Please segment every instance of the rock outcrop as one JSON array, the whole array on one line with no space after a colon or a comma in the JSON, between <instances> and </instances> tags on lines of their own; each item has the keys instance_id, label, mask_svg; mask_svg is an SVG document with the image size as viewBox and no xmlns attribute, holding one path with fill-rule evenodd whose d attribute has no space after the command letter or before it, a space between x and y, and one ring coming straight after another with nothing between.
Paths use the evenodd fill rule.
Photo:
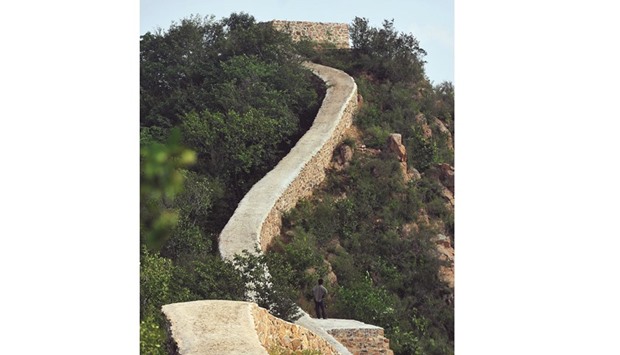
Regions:
<instances>
[{"instance_id":1,"label":"rock outcrop","mask_svg":"<svg viewBox=\"0 0 620 355\"><path fill-rule=\"evenodd\" d=\"M353 158L354 150L349 145L343 144L337 149L336 154L334 168L337 170L341 170L349 166L350 162Z\"/></svg>"},{"instance_id":2,"label":"rock outcrop","mask_svg":"<svg viewBox=\"0 0 620 355\"><path fill-rule=\"evenodd\" d=\"M420 113L415 116L415 123L421 128L423 137L429 139L432 137L432 130L428 123L426 116L422 113Z\"/></svg>"},{"instance_id":3,"label":"rock outcrop","mask_svg":"<svg viewBox=\"0 0 620 355\"><path fill-rule=\"evenodd\" d=\"M444 186L453 194L455 193L454 186L454 175L455 177L454 167L446 163L442 163L440 164L436 164L430 167L425 173L426 176L436 179Z\"/></svg>"},{"instance_id":4,"label":"rock outcrop","mask_svg":"<svg viewBox=\"0 0 620 355\"><path fill-rule=\"evenodd\" d=\"M395 153L400 162L407 162L407 155L405 146L402 143L402 135L398 133L391 133L388 138L388 146L391 152Z\"/></svg>"},{"instance_id":5,"label":"rock outcrop","mask_svg":"<svg viewBox=\"0 0 620 355\"><path fill-rule=\"evenodd\" d=\"M398 159L400 163L403 176L406 180L408 178L407 171L407 156L406 147L402 143L402 135L398 133L393 133L388 136L387 144L389 151L395 154Z\"/></svg>"},{"instance_id":6,"label":"rock outcrop","mask_svg":"<svg viewBox=\"0 0 620 355\"><path fill-rule=\"evenodd\" d=\"M446 136L447 141L447 145L450 150L454 151L453 141L451 133L442 121L435 117L433 119L434 126L435 125L440 133Z\"/></svg>"},{"instance_id":7,"label":"rock outcrop","mask_svg":"<svg viewBox=\"0 0 620 355\"><path fill-rule=\"evenodd\" d=\"M447 261L449 264L449 266L441 266L439 271L439 275L442 280L447 283L450 287L454 288L454 258L455 252L453 246L451 245L450 238L442 234L438 234L434 239L436 245L436 249L439 255L439 259L443 261Z\"/></svg>"}]
</instances>

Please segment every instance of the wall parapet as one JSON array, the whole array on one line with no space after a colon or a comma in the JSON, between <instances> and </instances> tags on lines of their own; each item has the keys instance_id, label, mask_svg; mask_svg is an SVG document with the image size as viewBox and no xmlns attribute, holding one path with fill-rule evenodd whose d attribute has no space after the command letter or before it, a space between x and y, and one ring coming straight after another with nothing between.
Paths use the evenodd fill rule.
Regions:
<instances>
[{"instance_id":1,"label":"wall parapet","mask_svg":"<svg viewBox=\"0 0 620 355\"><path fill-rule=\"evenodd\" d=\"M275 167L253 186L240 202L232 216L220 234L219 239L219 252L223 259L233 260L234 256L245 251L252 253L266 251L273 239L280 234L283 214L293 208L301 198L310 196L315 188L324 180L335 149L341 143L346 129L351 126L354 114L358 106L357 88L354 79L342 71L306 61L305 66L310 69L325 82L328 88L323 102L311 127L284 158ZM294 323L311 331L329 343L337 354L347 355L353 353L349 348L376 351L377 354L391 354L389 343L383 336L384 329L358 322L346 331L333 330L333 333L341 338L348 346L343 343L323 328L323 320L315 320L302 310L302 317Z\"/></svg>"},{"instance_id":2,"label":"wall parapet","mask_svg":"<svg viewBox=\"0 0 620 355\"><path fill-rule=\"evenodd\" d=\"M255 354L266 355L270 351L278 351L285 350L294 352L308 350L318 350L321 354L334 355L339 353L327 341L313 332L301 326L284 321L271 315L267 311L254 303L238 301L206 300L171 304L163 306L162 310L165 316L169 337L174 343L174 355L247 354Z\"/></svg>"},{"instance_id":3,"label":"wall parapet","mask_svg":"<svg viewBox=\"0 0 620 355\"><path fill-rule=\"evenodd\" d=\"M393 355L393 351L389 347L389 339L385 338L383 328L363 323L355 320L341 319L330 319L326 320L318 320L321 327L354 354L379 355Z\"/></svg>"},{"instance_id":4,"label":"wall parapet","mask_svg":"<svg viewBox=\"0 0 620 355\"><path fill-rule=\"evenodd\" d=\"M294 207L300 199L311 195L313 190L323 181L326 175L325 171L331 160L333 151L341 141L345 131L352 123L352 118L357 106L357 86L350 76L339 70L308 62L303 64L310 69L326 83L328 88L321 107L311 127L284 158L258 182L254 185L238 204L237 208L219 236L219 251L223 259L232 260L236 254L241 254L245 250L253 254L255 247L265 252L271 242L280 232L282 215Z\"/></svg>"},{"instance_id":5,"label":"wall parapet","mask_svg":"<svg viewBox=\"0 0 620 355\"><path fill-rule=\"evenodd\" d=\"M288 33L294 41L299 41L303 39L308 39L314 42L321 43L328 43L333 44L337 49L350 48L349 39L349 31L348 24L344 23L327 23L317 22L295 21L290 21L274 20L269 22L275 30Z\"/></svg>"}]
</instances>

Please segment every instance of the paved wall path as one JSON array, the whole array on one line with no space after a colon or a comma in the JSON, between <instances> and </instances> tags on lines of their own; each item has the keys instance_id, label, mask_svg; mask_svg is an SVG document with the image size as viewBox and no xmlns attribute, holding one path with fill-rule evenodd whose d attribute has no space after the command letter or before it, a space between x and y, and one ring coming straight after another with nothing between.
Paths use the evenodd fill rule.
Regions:
<instances>
[{"instance_id":1,"label":"paved wall path","mask_svg":"<svg viewBox=\"0 0 620 355\"><path fill-rule=\"evenodd\" d=\"M282 214L294 207L301 198L309 196L326 176L325 170L331 162L334 149L340 144L346 130L352 123L352 117L357 108L357 87L353 78L340 70L312 63L303 63L326 83L327 91L321 107L311 127L284 158L269 173L253 186L240 202L237 208L219 236L219 251L222 258L229 260L246 250L252 253L257 249L261 252L265 251L273 239L280 234ZM265 354L265 349L260 347L254 324L249 319L248 306L240 303L206 303L198 301L163 306L163 310L169 320L175 319L172 330L174 340L178 343L180 354L194 355L212 353L214 346L219 354ZM346 324L346 328L380 328L353 321L332 321L316 320L302 310L302 316L296 323L324 339L339 354L348 355L352 353L327 332L333 330L333 323ZM214 306L229 307L215 312Z\"/></svg>"},{"instance_id":2,"label":"paved wall path","mask_svg":"<svg viewBox=\"0 0 620 355\"><path fill-rule=\"evenodd\" d=\"M163 305L162 310L167 320L170 334L176 344L178 354L186 355L239 354L255 354L265 355L269 353L260 343L256 330L252 314L251 303L244 302L222 301L197 301Z\"/></svg>"},{"instance_id":3,"label":"paved wall path","mask_svg":"<svg viewBox=\"0 0 620 355\"><path fill-rule=\"evenodd\" d=\"M352 123L352 116L357 107L357 86L353 78L342 71L306 61L305 66L310 69L326 83L327 91L321 107L311 127L284 158L266 176L253 186L240 202L233 215L222 231L219 237L219 248L222 258L232 260L234 256L245 251L254 252L255 248L265 251L272 239L280 233L282 213L293 208L300 199L311 195L313 190L325 179L325 170L329 164L334 150L341 140L345 131ZM320 335L342 354L351 354L348 350L314 321L307 313L302 311L302 316L296 323Z\"/></svg>"},{"instance_id":4,"label":"paved wall path","mask_svg":"<svg viewBox=\"0 0 620 355\"><path fill-rule=\"evenodd\" d=\"M357 106L357 87L353 79L343 71L312 63L303 64L309 68L327 84L327 91L321 107L311 127L284 158L269 173L253 186L240 202L237 208L219 236L219 250L222 258L230 260L237 254L241 254L244 249L253 252L255 247L265 251L270 242L280 233L282 213L293 208L301 198L309 196L325 177L325 170L331 160L334 148L340 143L345 129L351 125L353 114Z\"/></svg>"}]
</instances>

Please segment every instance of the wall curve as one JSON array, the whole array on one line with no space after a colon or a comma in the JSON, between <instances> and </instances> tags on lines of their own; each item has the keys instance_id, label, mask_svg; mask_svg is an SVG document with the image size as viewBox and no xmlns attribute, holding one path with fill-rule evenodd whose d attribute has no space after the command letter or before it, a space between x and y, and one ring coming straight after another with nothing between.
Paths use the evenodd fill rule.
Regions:
<instances>
[{"instance_id":1,"label":"wall curve","mask_svg":"<svg viewBox=\"0 0 620 355\"><path fill-rule=\"evenodd\" d=\"M331 160L333 151L342 139L344 132L352 123L352 117L357 108L357 86L352 78L343 71L309 62L303 63L326 83L328 88L321 107L311 127L284 158L274 168L255 184L239 203L237 208L219 236L219 251L222 258L232 260L235 254L241 254L245 249L252 254L257 246L261 251L265 251L274 238L280 233L282 215L294 207L301 198L311 195L313 190L323 181L326 175L325 171Z\"/></svg>"},{"instance_id":2,"label":"wall curve","mask_svg":"<svg viewBox=\"0 0 620 355\"><path fill-rule=\"evenodd\" d=\"M173 340L172 353L182 355L239 354L255 354L266 355L270 352L283 350L295 352L300 352L306 350L318 350L321 354L334 355L339 352L320 336L305 328L282 320L273 316L266 310L251 302L215 300L199 301L178 303L165 305L162 309L167 323L167 331Z\"/></svg>"}]
</instances>

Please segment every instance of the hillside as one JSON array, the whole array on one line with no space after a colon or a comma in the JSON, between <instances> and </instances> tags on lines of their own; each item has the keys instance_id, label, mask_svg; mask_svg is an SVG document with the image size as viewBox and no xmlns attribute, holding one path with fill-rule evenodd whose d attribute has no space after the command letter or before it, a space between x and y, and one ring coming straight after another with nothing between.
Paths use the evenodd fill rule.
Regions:
<instances>
[{"instance_id":1,"label":"hillside","mask_svg":"<svg viewBox=\"0 0 620 355\"><path fill-rule=\"evenodd\" d=\"M141 352L164 353L163 323L159 309L163 304L204 299L244 300L248 283L260 282L260 274L240 274L234 267L257 270L261 264L277 270L272 286L258 295L276 316L293 320L292 303L307 304L307 288L321 276L328 278L333 293L333 316L358 319L383 326L397 353L453 353L453 292L449 279L454 238L453 207L453 87L449 82L433 87L425 77L422 58L424 53L413 36L396 33L391 23L386 22L383 29L369 29L364 19L356 18L350 27L353 49L335 49L324 43L317 52L315 44L291 42L290 37L241 13L219 21L195 17L183 20L165 32L144 35L141 40L141 244ZM247 256L228 261L218 257L217 236L243 195L286 154L310 125L325 92L325 86L300 65L304 58L348 71L357 81L364 102L347 141L335 150L333 166L323 187L286 217L280 241L272 244L272 252L258 258ZM401 133L403 146L394 141L391 153L386 142L391 133Z\"/></svg>"},{"instance_id":2,"label":"hillside","mask_svg":"<svg viewBox=\"0 0 620 355\"><path fill-rule=\"evenodd\" d=\"M326 50L306 53L315 62L342 69L354 77L364 102L343 144L335 150L327 180L312 197L302 202L285 218L280 243L273 246L272 252L280 255L294 272L298 290L298 301L308 313L314 313L310 290L319 276L326 279L330 290L334 291L330 301L329 317L355 319L384 327L394 353L409 354L453 354L454 342L454 167L454 103L452 83L444 83L433 87L423 75L423 51L412 36L396 32L391 22L385 22L382 29L369 28L366 20L357 17L351 26L352 50Z\"/></svg>"}]
</instances>

